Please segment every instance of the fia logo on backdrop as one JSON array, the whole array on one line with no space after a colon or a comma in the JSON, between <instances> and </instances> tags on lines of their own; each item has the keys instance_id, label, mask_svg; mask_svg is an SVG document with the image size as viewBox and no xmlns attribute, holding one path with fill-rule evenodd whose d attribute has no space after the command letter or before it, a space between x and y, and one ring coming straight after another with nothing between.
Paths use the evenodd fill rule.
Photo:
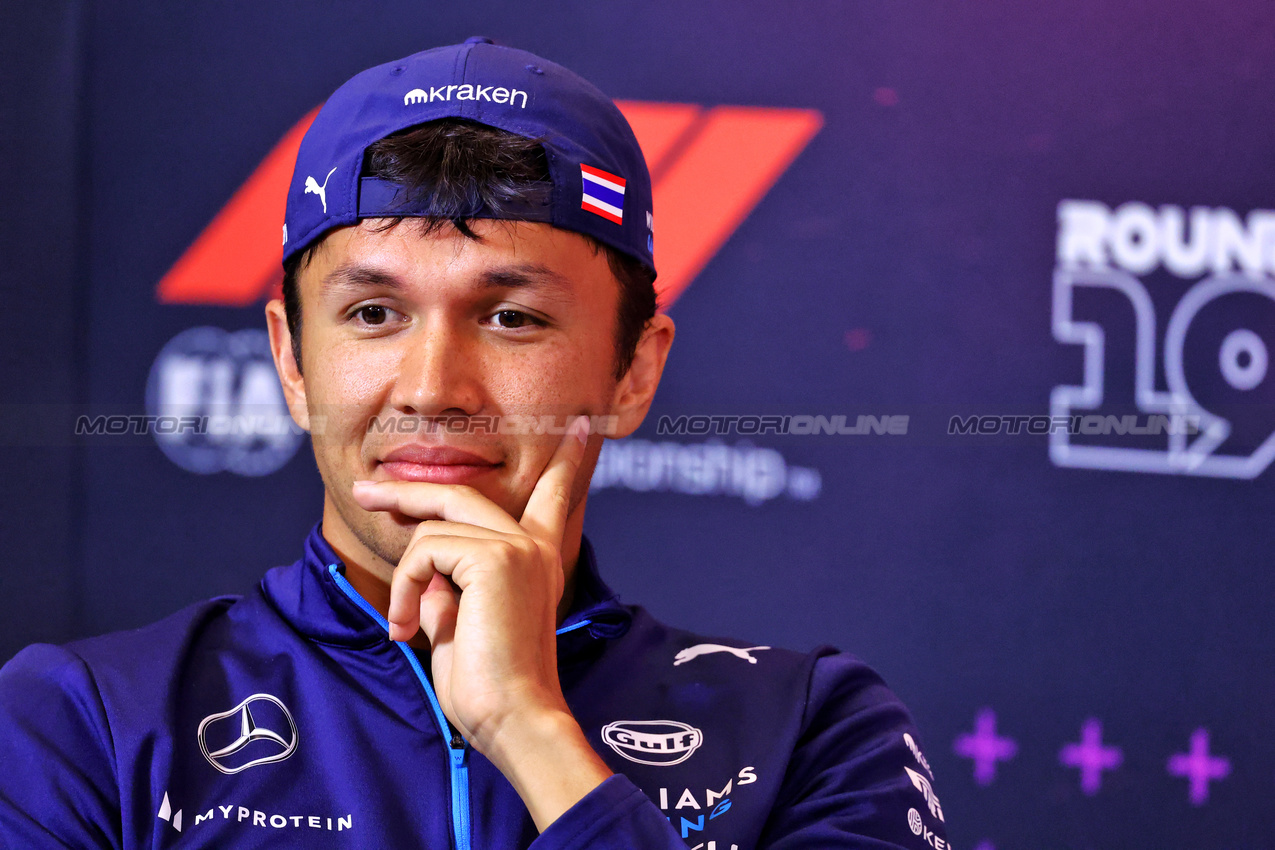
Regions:
<instances>
[{"instance_id":1,"label":"fia logo on backdrop","mask_svg":"<svg viewBox=\"0 0 1275 850\"><path fill-rule=\"evenodd\" d=\"M155 438L162 452L182 469L202 475L226 471L245 476L263 476L275 472L293 457L306 435L290 418L274 366L266 331L257 328L230 332L214 327L196 327L180 332L162 348L151 367L146 390L147 413L156 420Z\"/></svg>"},{"instance_id":2,"label":"fia logo on backdrop","mask_svg":"<svg viewBox=\"0 0 1275 850\"><path fill-rule=\"evenodd\" d=\"M1131 201L1113 209L1098 201L1064 200L1059 205L1052 313L1053 336L1061 344L1080 347L1078 382L1056 386L1051 393L1051 414L1113 427L1053 431L1049 456L1057 466L1244 479L1258 477L1275 459L1275 380L1271 374L1271 348L1275 341L1275 210L1252 210L1245 215L1227 208L1160 206Z\"/></svg>"}]
</instances>

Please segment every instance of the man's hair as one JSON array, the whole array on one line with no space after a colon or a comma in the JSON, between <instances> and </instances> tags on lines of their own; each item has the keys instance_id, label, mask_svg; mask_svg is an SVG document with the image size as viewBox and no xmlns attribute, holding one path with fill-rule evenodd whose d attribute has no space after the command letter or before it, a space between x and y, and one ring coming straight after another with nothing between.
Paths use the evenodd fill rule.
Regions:
<instances>
[{"instance_id":1,"label":"man's hair","mask_svg":"<svg viewBox=\"0 0 1275 850\"><path fill-rule=\"evenodd\" d=\"M463 119L442 119L417 126L377 141L366 150L363 174L400 184L406 206L416 209L421 201L428 200L429 217L413 217L426 234L451 225L467 238L481 239L469 226L481 211L483 217L498 218L512 209L547 204L552 188L547 159L540 142ZM629 369L643 330L657 309L653 272L638 260L582 233L596 251L603 251L619 287L614 375L618 381ZM284 264L283 297L294 357L300 371L302 319L297 280L299 271L308 265L319 240ZM390 218L386 226L396 226L403 218Z\"/></svg>"}]
</instances>

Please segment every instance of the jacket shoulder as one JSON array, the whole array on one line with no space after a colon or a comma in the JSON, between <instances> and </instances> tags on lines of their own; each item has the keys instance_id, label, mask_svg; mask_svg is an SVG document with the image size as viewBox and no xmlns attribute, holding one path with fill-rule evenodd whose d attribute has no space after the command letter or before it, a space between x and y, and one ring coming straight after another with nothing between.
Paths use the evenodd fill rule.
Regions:
<instances>
[{"instance_id":1,"label":"jacket shoulder","mask_svg":"<svg viewBox=\"0 0 1275 850\"><path fill-rule=\"evenodd\" d=\"M239 618L251 601L237 596L222 596L195 603L146 626L76 640L60 646L37 644L26 648L0 670L0 690L9 690L12 699L25 700L18 682L38 678L49 687L59 687L69 694L78 694L91 686L94 700L100 704L109 718L149 713L145 708L165 704L180 678L209 641L218 642L215 636L226 630L230 620Z\"/></svg>"},{"instance_id":2,"label":"jacket shoulder","mask_svg":"<svg viewBox=\"0 0 1275 850\"><path fill-rule=\"evenodd\" d=\"M772 688L782 682L794 687L786 696L803 700L844 697L852 693L867 698L889 692L880 676L858 657L826 645L804 652L735 637L705 634L668 625L660 621L640 606L630 606L633 617L628 651L642 659L643 663L664 671L674 678L686 678L725 685L734 682L750 691L764 685Z\"/></svg>"},{"instance_id":3,"label":"jacket shoulder","mask_svg":"<svg viewBox=\"0 0 1275 850\"><path fill-rule=\"evenodd\" d=\"M221 596L191 604L157 621L138 628L117 631L66 643L64 649L82 659L96 674L103 676L126 676L133 674L152 677L159 671L180 662L194 644L235 608L245 603L241 596Z\"/></svg>"},{"instance_id":4,"label":"jacket shoulder","mask_svg":"<svg viewBox=\"0 0 1275 850\"><path fill-rule=\"evenodd\" d=\"M113 733L94 676L83 659L65 647L37 643L21 651L0 669L0 723L6 731L0 738L0 794L0 835L15 842L12 846L83 846L116 847L120 845L119 777Z\"/></svg>"}]
</instances>

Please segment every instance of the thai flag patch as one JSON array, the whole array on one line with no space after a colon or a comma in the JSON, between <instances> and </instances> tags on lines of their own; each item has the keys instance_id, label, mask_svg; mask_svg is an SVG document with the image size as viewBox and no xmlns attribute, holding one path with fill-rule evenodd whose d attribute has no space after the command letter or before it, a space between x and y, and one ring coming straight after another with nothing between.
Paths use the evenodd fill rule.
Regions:
<instances>
[{"instance_id":1,"label":"thai flag patch","mask_svg":"<svg viewBox=\"0 0 1275 850\"><path fill-rule=\"evenodd\" d=\"M624 178L585 164L581 164L582 190L582 208L597 214L617 224L622 224L624 195L626 182Z\"/></svg>"}]
</instances>

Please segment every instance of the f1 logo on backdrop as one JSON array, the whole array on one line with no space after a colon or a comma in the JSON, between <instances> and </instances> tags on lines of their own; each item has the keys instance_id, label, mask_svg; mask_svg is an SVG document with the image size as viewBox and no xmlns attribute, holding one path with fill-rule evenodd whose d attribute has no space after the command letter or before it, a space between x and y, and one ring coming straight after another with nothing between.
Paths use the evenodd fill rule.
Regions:
<instances>
[{"instance_id":1,"label":"f1 logo on backdrop","mask_svg":"<svg viewBox=\"0 0 1275 850\"><path fill-rule=\"evenodd\" d=\"M1051 395L1051 415L1070 420L1095 420L1095 429L1058 428L1050 433L1050 457L1057 466L1246 479L1260 475L1275 459L1275 382L1271 375L1271 347L1275 342L1275 211L1254 210L1243 216L1227 208L1160 206L1129 202L1113 210L1099 201L1065 200L1058 205L1057 254L1053 293L1053 335L1060 343L1083 346L1083 384L1056 386Z\"/></svg>"},{"instance_id":2,"label":"f1 logo on backdrop","mask_svg":"<svg viewBox=\"0 0 1275 850\"><path fill-rule=\"evenodd\" d=\"M656 283L662 308L670 306L793 161L823 124L820 112L805 109L720 106L706 109L694 104L617 101L633 128L652 172L656 213L659 278ZM161 303L248 306L271 294L282 279L280 233L288 184L301 138L317 112L316 108L291 128L158 284L157 297Z\"/></svg>"}]
</instances>

